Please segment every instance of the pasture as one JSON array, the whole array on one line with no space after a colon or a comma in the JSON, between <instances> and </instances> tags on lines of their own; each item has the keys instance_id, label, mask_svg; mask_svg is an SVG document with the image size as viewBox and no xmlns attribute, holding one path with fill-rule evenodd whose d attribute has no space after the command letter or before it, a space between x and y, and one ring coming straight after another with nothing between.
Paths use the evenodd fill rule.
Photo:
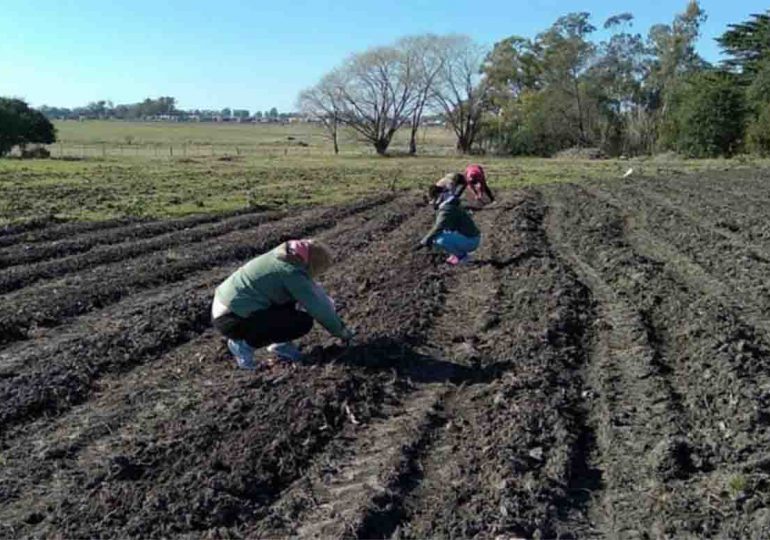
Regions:
<instances>
[{"instance_id":1,"label":"pasture","mask_svg":"<svg viewBox=\"0 0 770 540\"><path fill-rule=\"evenodd\" d=\"M582 161L526 158L465 157L454 154L452 133L440 128L429 128L420 132L417 157L405 156L406 132L399 132L391 148L393 157L383 158L373 155L373 150L347 133L342 136L341 155L335 156L319 127L307 124L280 125L137 123L101 121L83 122L68 121L56 123L61 142L50 147L54 160L0 160L0 225L33 219L96 220L130 217L156 218L247 209L284 209L301 206L349 201L384 190L421 188L447 172L462 169L471 159L485 164L493 186L499 189L549 183L618 178L631 166L637 174L669 176L688 171L725 170L755 165L760 162L664 159Z\"/></svg>"}]
</instances>

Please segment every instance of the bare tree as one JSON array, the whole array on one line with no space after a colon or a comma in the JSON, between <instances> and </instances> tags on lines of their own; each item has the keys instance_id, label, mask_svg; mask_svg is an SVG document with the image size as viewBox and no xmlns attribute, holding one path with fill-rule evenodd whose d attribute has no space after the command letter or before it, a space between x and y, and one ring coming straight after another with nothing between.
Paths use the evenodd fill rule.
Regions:
<instances>
[{"instance_id":1,"label":"bare tree","mask_svg":"<svg viewBox=\"0 0 770 540\"><path fill-rule=\"evenodd\" d=\"M416 74L414 66L405 56L403 52L394 47L379 47L353 56L338 70L337 87L340 97L340 118L343 123L353 129L365 140L371 143L379 155L385 154L395 132L411 118L415 100Z\"/></svg>"},{"instance_id":2,"label":"bare tree","mask_svg":"<svg viewBox=\"0 0 770 540\"><path fill-rule=\"evenodd\" d=\"M339 77L335 71L323 77L317 85L300 93L297 102L299 109L313 119L321 123L333 144L334 154L339 155L338 132L341 121L341 95Z\"/></svg>"},{"instance_id":3,"label":"bare tree","mask_svg":"<svg viewBox=\"0 0 770 540\"><path fill-rule=\"evenodd\" d=\"M486 51L466 36L459 35L444 38L441 50L443 57L442 64L433 86L432 96L435 103L442 111L457 137L457 149L464 153L469 153L481 128L481 118L488 97L489 87L480 71L486 55Z\"/></svg>"},{"instance_id":4,"label":"bare tree","mask_svg":"<svg viewBox=\"0 0 770 540\"><path fill-rule=\"evenodd\" d=\"M443 65L445 58L442 49L446 38L430 34L425 35L408 37L399 40L397 46L403 53L405 57L404 61L412 66L415 74L414 78L415 84L414 95L415 95L410 124L409 154L416 155L416 137L421 123L423 112L428 104L435 81Z\"/></svg>"}]
</instances>

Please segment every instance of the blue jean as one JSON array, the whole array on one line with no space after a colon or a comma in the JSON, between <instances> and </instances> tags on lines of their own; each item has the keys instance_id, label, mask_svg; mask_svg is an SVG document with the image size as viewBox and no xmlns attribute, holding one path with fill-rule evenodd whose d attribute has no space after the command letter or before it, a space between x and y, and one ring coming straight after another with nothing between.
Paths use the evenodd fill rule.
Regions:
<instances>
[{"instance_id":1,"label":"blue jean","mask_svg":"<svg viewBox=\"0 0 770 540\"><path fill-rule=\"evenodd\" d=\"M480 241L480 237L467 237L455 231L443 231L434 238L434 245L453 255L462 258L468 253L474 251L478 248Z\"/></svg>"}]
</instances>

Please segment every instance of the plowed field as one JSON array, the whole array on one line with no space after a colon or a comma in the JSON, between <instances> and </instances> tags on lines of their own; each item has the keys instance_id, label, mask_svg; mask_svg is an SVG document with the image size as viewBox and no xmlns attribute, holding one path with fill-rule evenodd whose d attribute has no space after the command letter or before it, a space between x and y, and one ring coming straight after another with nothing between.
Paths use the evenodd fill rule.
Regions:
<instances>
[{"instance_id":1,"label":"plowed field","mask_svg":"<svg viewBox=\"0 0 770 540\"><path fill-rule=\"evenodd\" d=\"M150 222L119 220L95 224L41 223L0 233L0 537L388 537L591 538L766 537L770 536L770 179L766 172L745 172L568 184L500 193L499 202L474 214L485 237L473 263L450 269L439 256L410 250L432 221L432 213L415 194L386 194L351 204L292 212L241 213ZM317 328L302 341L308 360L296 367L281 365L254 374L234 369L222 339L210 328L209 307L214 287L243 261L291 237L319 236L335 249L339 262L322 280L346 320L359 331L356 345L345 349Z\"/></svg>"}]
</instances>

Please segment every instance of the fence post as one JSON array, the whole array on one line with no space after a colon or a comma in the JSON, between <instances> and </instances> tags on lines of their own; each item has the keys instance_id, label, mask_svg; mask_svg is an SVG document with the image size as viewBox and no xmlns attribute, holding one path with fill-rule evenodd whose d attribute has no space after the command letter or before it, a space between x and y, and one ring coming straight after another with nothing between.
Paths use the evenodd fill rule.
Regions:
<instances>
[{"instance_id":1,"label":"fence post","mask_svg":"<svg viewBox=\"0 0 770 540\"><path fill-rule=\"evenodd\" d=\"M170 145L169 149L170 153L169 155L172 157L173 157L173 145Z\"/></svg>"}]
</instances>

